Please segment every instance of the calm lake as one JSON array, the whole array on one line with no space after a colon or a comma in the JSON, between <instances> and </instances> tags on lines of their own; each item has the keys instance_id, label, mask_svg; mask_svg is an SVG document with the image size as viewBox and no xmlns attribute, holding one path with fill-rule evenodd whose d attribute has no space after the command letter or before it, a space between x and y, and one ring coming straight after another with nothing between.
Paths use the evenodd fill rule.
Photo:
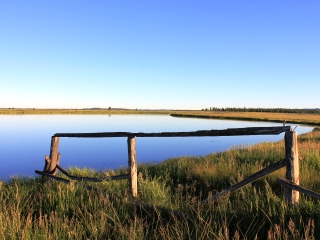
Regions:
<instances>
[{"instance_id":1,"label":"calm lake","mask_svg":"<svg viewBox=\"0 0 320 240\"><path fill-rule=\"evenodd\" d=\"M57 133L115 132L148 132L189 131L251 127L264 127L281 126L281 123L273 123L220 120L192 118L177 118L166 115L0 115L1 136L0 143L0 179L7 180L16 176L22 177L35 176L34 170L43 170L44 164L44 156L50 153L51 136ZM284 134L279 135L263 136L210 137L188 137L136 138L137 162L159 162L169 158L188 155L199 156L225 150L235 146L251 144L267 141L277 141L283 139ZM60 165L65 168L73 166L86 167L100 170L127 166L127 138L60 138L59 151L61 155ZM290 124L293 128L297 126L296 131L300 134L312 131L313 127Z\"/></svg>"}]
</instances>

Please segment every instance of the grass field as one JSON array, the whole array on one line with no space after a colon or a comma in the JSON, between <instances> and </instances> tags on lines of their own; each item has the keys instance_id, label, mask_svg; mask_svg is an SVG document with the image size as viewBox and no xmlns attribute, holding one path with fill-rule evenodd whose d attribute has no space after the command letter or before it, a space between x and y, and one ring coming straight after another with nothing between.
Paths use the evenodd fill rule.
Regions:
<instances>
[{"instance_id":1,"label":"grass field","mask_svg":"<svg viewBox=\"0 0 320 240\"><path fill-rule=\"evenodd\" d=\"M299 205L288 205L283 196L283 187L276 183L276 177L285 177L285 169L281 169L235 192L206 205L199 205L200 201L222 190L256 172L271 163L284 158L284 141L244 146L238 146L221 153L215 153L201 157L185 157L168 159L158 164L151 165L139 164L138 169L144 177L138 181L138 201L145 204L138 204L133 202L128 192L128 180L114 181L106 181L101 183L89 184L98 190L87 191L83 182L68 184L53 181L43 184L40 178L13 178L9 181L0 183L0 239L197 239L320 239L320 202L302 194ZM300 176L300 185L320 193L320 128L315 128L313 132L299 136ZM89 169L74 168L69 170L73 175L102 177L126 173L126 169L104 172L99 172ZM282 119L285 115L262 115L270 120L274 117ZM306 123L312 117L304 115L301 120ZM299 120L299 115L293 113L292 119ZM287 123L291 119L286 114ZM311 122L319 120L315 118Z\"/></svg>"}]
</instances>

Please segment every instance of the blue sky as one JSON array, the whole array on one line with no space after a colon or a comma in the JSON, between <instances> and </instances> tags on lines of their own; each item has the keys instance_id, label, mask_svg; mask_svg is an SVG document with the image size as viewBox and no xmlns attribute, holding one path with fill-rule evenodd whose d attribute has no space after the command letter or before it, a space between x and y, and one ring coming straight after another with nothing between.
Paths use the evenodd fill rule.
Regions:
<instances>
[{"instance_id":1,"label":"blue sky","mask_svg":"<svg viewBox=\"0 0 320 240\"><path fill-rule=\"evenodd\" d=\"M208 107L260 107L309 108L320 107L320 1L275 0L263 1L207 1L175 0L123 1L106 0L100 1L62 0L21 1L0 1L0 107L70 108L107 107L166 109L200 109Z\"/></svg>"}]
</instances>

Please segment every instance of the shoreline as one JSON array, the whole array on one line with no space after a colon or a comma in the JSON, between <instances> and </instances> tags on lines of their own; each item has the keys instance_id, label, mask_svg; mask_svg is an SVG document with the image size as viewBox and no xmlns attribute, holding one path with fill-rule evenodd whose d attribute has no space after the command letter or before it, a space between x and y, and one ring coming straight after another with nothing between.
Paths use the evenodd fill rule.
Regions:
<instances>
[{"instance_id":1,"label":"shoreline","mask_svg":"<svg viewBox=\"0 0 320 240\"><path fill-rule=\"evenodd\" d=\"M246 117L226 116L217 116L201 115L197 115L179 114L171 114L169 115L173 117L184 118L200 118L209 119L236 120L248 121L265 122L272 122L283 123L284 121L285 120L275 119L258 118ZM305 121L291 120L286 122L288 123L286 124L292 123L306 125L313 127L315 127L320 126L320 122L311 122Z\"/></svg>"},{"instance_id":2,"label":"shoreline","mask_svg":"<svg viewBox=\"0 0 320 240\"><path fill-rule=\"evenodd\" d=\"M196 118L219 119L250 121L256 121L273 122L284 123L282 122L301 124L317 127L320 126L320 114L292 113L283 113L261 112L232 112L192 110L168 110L162 109L158 110L140 109L30 109L15 108L8 109L0 108L0 116L3 115L118 115L139 114L154 115L169 115L173 117Z\"/></svg>"}]
</instances>

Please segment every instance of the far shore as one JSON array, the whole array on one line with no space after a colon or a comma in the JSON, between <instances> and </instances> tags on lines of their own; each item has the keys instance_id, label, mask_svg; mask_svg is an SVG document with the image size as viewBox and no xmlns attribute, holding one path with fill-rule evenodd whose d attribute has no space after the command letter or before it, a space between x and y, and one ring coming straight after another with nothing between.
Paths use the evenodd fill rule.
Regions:
<instances>
[{"instance_id":1,"label":"far shore","mask_svg":"<svg viewBox=\"0 0 320 240\"><path fill-rule=\"evenodd\" d=\"M0 108L0 115L32 115L55 114L61 115L70 114L77 114L81 115L86 114L94 115L101 114L111 115L114 114L157 114L170 115L174 117L210 118L215 119L241 120L246 121L261 121L268 122L266 121L292 124L294 123L299 124L304 124L312 126L320 126L320 114L296 113L285 113L263 112L247 112L215 111L193 110L170 110L162 109L158 110L140 109L103 109L99 108L87 109L47 109L25 108Z\"/></svg>"}]
</instances>

